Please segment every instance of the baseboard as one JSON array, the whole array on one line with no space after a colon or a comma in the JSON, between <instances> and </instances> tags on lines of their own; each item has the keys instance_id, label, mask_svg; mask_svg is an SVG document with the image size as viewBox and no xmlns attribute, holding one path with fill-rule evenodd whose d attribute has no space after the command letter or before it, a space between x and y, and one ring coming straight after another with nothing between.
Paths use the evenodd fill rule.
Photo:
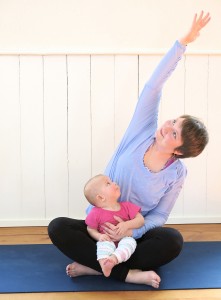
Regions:
<instances>
[{"instance_id":1,"label":"baseboard","mask_svg":"<svg viewBox=\"0 0 221 300\"><path fill-rule=\"evenodd\" d=\"M19 227L38 226L48 226L50 220L0 220L0 227Z\"/></svg>"},{"instance_id":2,"label":"baseboard","mask_svg":"<svg viewBox=\"0 0 221 300\"><path fill-rule=\"evenodd\" d=\"M205 224L203 223L208 224L221 223L221 216L207 216L199 217L201 216L193 217L185 217L181 216L183 217L169 217L167 222L165 223L168 224Z\"/></svg>"},{"instance_id":3,"label":"baseboard","mask_svg":"<svg viewBox=\"0 0 221 300\"><path fill-rule=\"evenodd\" d=\"M211 216L205 217L184 217L180 216L182 217L170 217L167 222L166 224L204 224L204 223L208 224L221 223L221 216L217 216L215 217ZM3 220L0 220L0 227L15 227L36 226L48 226L48 225L51 220L52 219L37 219L33 220L25 219L13 219L15 220L7 219Z\"/></svg>"}]
</instances>

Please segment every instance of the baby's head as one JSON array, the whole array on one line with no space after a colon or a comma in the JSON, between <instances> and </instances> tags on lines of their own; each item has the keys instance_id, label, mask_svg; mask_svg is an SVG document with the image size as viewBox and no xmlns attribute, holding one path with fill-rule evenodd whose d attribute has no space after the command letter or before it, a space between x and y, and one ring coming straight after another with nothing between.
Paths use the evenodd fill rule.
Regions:
<instances>
[{"instance_id":1,"label":"baby's head","mask_svg":"<svg viewBox=\"0 0 221 300\"><path fill-rule=\"evenodd\" d=\"M89 203L95 206L99 207L103 207L104 203L106 205L110 203L115 202L117 201L120 195L120 190L119 186L115 183L111 181L109 177L101 174L100 174L91 178L85 185L84 190L84 194Z\"/></svg>"}]
</instances>

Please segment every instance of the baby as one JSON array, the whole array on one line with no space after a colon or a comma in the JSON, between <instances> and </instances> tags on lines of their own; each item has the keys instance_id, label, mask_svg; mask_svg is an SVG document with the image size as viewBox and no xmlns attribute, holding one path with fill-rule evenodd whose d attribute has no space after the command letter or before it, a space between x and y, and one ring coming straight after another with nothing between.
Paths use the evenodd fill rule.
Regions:
<instances>
[{"instance_id":1,"label":"baby","mask_svg":"<svg viewBox=\"0 0 221 300\"><path fill-rule=\"evenodd\" d=\"M97 259L99 262L103 272L106 277L110 275L112 268L116 265L129 259L136 249L136 240L130 236L126 236L126 232L135 228L138 228L144 225L144 219L140 212L140 207L129 202L118 202L120 195L120 189L118 185L110 180L110 178L104 175L97 175L89 180L86 184L84 190L85 197L86 197L90 204L94 206L87 216L85 221L87 225L87 229L90 236L97 241ZM116 233L125 236L118 242L111 240L110 236L105 231L105 223L108 222L116 226Z\"/></svg>"}]
</instances>

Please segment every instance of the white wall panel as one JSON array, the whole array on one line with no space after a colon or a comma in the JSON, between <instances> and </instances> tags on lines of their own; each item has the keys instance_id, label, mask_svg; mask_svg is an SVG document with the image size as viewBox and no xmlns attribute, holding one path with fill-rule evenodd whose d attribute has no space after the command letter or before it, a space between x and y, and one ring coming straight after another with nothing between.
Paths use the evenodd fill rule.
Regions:
<instances>
[{"instance_id":1,"label":"white wall panel","mask_svg":"<svg viewBox=\"0 0 221 300\"><path fill-rule=\"evenodd\" d=\"M178 64L168 81L165 85L162 95L161 112L161 122L163 123L169 119L173 119L178 117L184 113L185 101L185 92L184 94L185 86L185 55L178 63ZM183 189L182 189L172 211L171 216L179 218L183 216L184 198L184 193Z\"/></svg>"},{"instance_id":2,"label":"white wall panel","mask_svg":"<svg viewBox=\"0 0 221 300\"><path fill-rule=\"evenodd\" d=\"M0 150L0 201L1 205L0 214L1 219L21 219L21 171L20 126L20 110L19 87L19 58L16 56L12 57L8 56L0 56L0 139L1 143Z\"/></svg>"},{"instance_id":3,"label":"white wall panel","mask_svg":"<svg viewBox=\"0 0 221 300\"><path fill-rule=\"evenodd\" d=\"M140 95L143 89L146 82L148 81L154 70L160 61L162 57L161 55L140 55L139 58L139 95ZM161 112L161 106L160 104L159 115L159 123L163 122L162 121Z\"/></svg>"},{"instance_id":4,"label":"white wall panel","mask_svg":"<svg viewBox=\"0 0 221 300\"><path fill-rule=\"evenodd\" d=\"M221 137L221 116L220 118L221 110L221 90L220 86L221 72L221 56L211 56L209 60L209 76L208 109L208 127L210 136L210 140L208 148L207 165L207 208L206 212L207 216L221 216L221 161L220 157Z\"/></svg>"},{"instance_id":5,"label":"white wall panel","mask_svg":"<svg viewBox=\"0 0 221 300\"><path fill-rule=\"evenodd\" d=\"M91 105L92 127L92 176L103 172L114 150L114 56L92 56L91 61Z\"/></svg>"},{"instance_id":6,"label":"white wall panel","mask_svg":"<svg viewBox=\"0 0 221 300\"><path fill-rule=\"evenodd\" d=\"M138 98L138 56L130 56L116 55L115 58L115 147L117 147L124 133L128 126L133 114Z\"/></svg>"},{"instance_id":7,"label":"white wall panel","mask_svg":"<svg viewBox=\"0 0 221 300\"><path fill-rule=\"evenodd\" d=\"M44 119L45 141L45 186L46 208L46 217L51 218L60 215L68 215L68 182L67 139L67 79L66 56L46 56L44 59Z\"/></svg>"},{"instance_id":8,"label":"white wall panel","mask_svg":"<svg viewBox=\"0 0 221 300\"><path fill-rule=\"evenodd\" d=\"M165 84L162 95L162 100L160 105L159 114L159 120L158 122L160 127L166 120L171 118L175 118L182 114L184 109L184 92L183 94L184 88L184 59L179 62L179 64L174 72ZM145 83L149 78L160 61L162 57L158 55L152 56L140 56L140 70L139 75L140 89L140 93ZM179 198L176 203L173 209L172 214L173 216L176 215L182 216L183 212L183 192L181 192Z\"/></svg>"},{"instance_id":9,"label":"white wall panel","mask_svg":"<svg viewBox=\"0 0 221 300\"><path fill-rule=\"evenodd\" d=\"M166 83L163 89L162 98L161 109L162 119L162 123L169 119L173 119L178 117L184 113L185 107L185 63L186 57L184 56L178 63L178 64L171 76Z\"/></svg>"},{"instance_id":10,"label":"white wall panel","mask_svg":"<svg viewBox=\"0 0 221 300\"><path fill-rule=\"evenodd\" d=\"M43 103L43 64L42 57L24 56L20 56L20 93L21 115L21 162L22 200L22 216L26 219L45 219L45 206L44 183L44 134Z\"/></svg>"},{"instance_id":11,"label":"white wall panel","mask_svg":"<svg viewBox=\"0 0 221 300\"><path fill-rule=\"evenodd\" d=\"M90 56L68 56L68 135L68 151L69 173L69 216L80 218L85 215L85 209L88 204L83 195L83 189L86 182L91 176L92 169L91 167L92 163L91 150L91 114L90 91Z\"/></svg>"},{"instance_id":12,"label":"white wall panel","mask_svg":"<svg viewBox=\"0 0 221 300\"><path fill-rule=\"evenodd\" d=\"M1 226L26 225L46 225L53 217L64 216L84 218L87 203L83 195L83 188L86 181L92 176L103 171L129 122L138 99L138 95L160 59L162 55L101 55L39 56L0 56L0 135L1 141L0 154L0 176ZM221 108L221 93L219 88L221 75L221 56L193 55L187 54L164 87L159 124L168 119L186 113L198 116L204 120L209 129L210 141L206 150L197 158L185 160L188 170L188 175L183 189L169 219L169 223L221 222L221 207L220 200L221 190L220 179L221 163L219 159L219 148L221 144L220 132L221 124L220 114Z\"/></svg>"},{"instance_id":13,"label":"white wall panel","mask_svg":"<svg viewBox=\"0 0 221 300\"><path fill-rule=\"evenodd\" d=\"M185 66L186 73L185 80L185 113L195 116L199 118L207 125L208 93L208 56L187 56ZM184 210L183 212L184 216L195 217L205 215L206 211L207 199L207 188L206 184L207 178L207 148L201 155L193 159L192 158L185 160L188 170L188 175L185 183L184 194L185 201L184 202Z\"/></svg>"}]
</instances>

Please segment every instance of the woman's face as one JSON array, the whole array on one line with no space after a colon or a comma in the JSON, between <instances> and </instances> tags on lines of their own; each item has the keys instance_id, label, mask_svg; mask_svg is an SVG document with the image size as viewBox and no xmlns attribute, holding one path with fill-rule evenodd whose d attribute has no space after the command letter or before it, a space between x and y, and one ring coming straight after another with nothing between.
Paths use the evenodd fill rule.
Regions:
<instances>
[{"instance_id":1,"label":"woman's face","mask_svg":"<svg viewBox=\"0 0 221 300\"><path fill-rule=\"evenodd\" d=\"M156 144L158 148L159 149L164 152L170 154L181 154L180 152L173 150L175 149L183 144L182 138L181 137L182 125L184 118L176 118L178 119L174 119L166 121L156 132Z\"/></svg>"}]
</instances>

